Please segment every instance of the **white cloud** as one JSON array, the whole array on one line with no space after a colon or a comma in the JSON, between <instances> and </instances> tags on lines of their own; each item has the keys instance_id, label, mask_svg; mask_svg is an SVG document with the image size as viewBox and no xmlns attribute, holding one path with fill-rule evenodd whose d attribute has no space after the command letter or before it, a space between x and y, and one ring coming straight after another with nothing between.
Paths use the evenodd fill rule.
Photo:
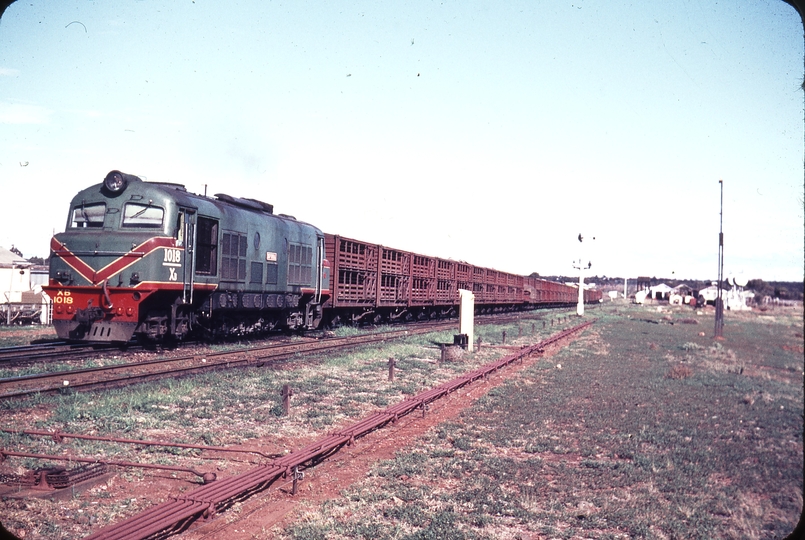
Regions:
<instances>
[{"instance_id":1,"label":"white cloud","mask_svg":"<svg viewBox=\"0 0 805 540\"><path fill-rule=\"evenodd\" d=\"M16 103L0 102L0 124L48 124L52 111L40 106Z\"/></svg>"},{"instance_id":2,"label":"white cloud","mask_svg":"<svg viewBox=\"0 0 805 540\"><path fill-rule=\"evenodd\" d=\"M18 76L19 74L19 70L10 68L6 68L0 67L0 76L11 76L9 77Z\"/></svg>"}]
</instances>

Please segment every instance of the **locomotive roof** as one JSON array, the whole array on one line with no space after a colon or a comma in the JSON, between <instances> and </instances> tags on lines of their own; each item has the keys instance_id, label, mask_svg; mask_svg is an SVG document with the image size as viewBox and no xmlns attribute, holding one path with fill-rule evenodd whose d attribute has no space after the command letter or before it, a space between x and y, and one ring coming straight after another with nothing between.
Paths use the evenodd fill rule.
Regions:
<instances>
[{"instance_id":1,"label":"locomotive roof","mask_svg":"<svg viewBox=\"0 0 805 540\"><path fill-rule=\"evenodd\" d=\"M136 176L113 171L106 175L108 179L114 172L126 178L127 183L121 191L115 193L109 191L105 181L82 190L73 198L74 202L86 200L97 200L101 198L116 198L121 195L127 201L133 192L156 202L162 200L162 204L168 204L169 199L180 205L204 211L205 207L209 210L211 205L222 210L226 208L235 208L253 213L272 216L277 219L296 222L301 225L314 226L285 214L274 214L273 205L256 199L236 197L221 193L215 194L213 198L188 192L184 185L178 183L145 181ZM129 197L125 197L128 192Z\"/></svg>"}]
</instances>

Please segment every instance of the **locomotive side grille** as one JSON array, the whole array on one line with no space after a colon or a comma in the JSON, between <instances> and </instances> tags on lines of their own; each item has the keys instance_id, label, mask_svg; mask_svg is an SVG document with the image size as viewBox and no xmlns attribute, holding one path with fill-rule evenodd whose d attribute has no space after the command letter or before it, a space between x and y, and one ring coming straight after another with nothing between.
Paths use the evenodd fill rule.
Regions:
<instances>
[{"instance_id":1,"label":"locomotive side grille","mask_svg":"<svg viewBox=\"0 0 805 540\"><path fill-rule=\"evenodd\" d=\"M250 275L250 283L257 284L261 284L263 277L263 264L260 262L251 262Z\"/></svg>"},{"instance_id":2,"label":"locomotive side grille","mask_svg":"<svg viewBox=\"0 0 805 540\"><path fill-rule=\"evenodd\" d=\"M288 284L299 285L308 285L312 283L313 269L313 253L312 246L301 244L294 244L289 244L288 267Z\"/></svg>"},{"instance_id":3,"label":"locomotive side grille","mask_svg":"<svg viewBox=\"0 0 805 540\"><path fill-rule=\"evenodd\" d=\"M246 275L247 239L246 235L241 233L228 233L223 233L221 250L222 252L221 279L227 281L237 281L242 282L246 280Z\"/></svg>"}]
</instances>

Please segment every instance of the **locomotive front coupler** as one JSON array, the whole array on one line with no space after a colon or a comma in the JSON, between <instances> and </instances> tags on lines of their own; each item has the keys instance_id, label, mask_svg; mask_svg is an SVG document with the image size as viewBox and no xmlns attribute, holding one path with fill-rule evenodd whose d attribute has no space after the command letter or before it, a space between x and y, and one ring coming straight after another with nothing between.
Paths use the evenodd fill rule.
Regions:
<instances>
[{"instance_id":1,"label":"locomotive front coupler","mask_svg":"<svg viewBox=\"0 0 805 540\"><path fill-rule=\"evenodd\" d=\"M89 306L85 309L77 309L75 313L75 320L80 323L91 324L97 320L103 319L105 314L103 310L99 307L91 307L91 300Z\"/></svg>"}]
</instances>

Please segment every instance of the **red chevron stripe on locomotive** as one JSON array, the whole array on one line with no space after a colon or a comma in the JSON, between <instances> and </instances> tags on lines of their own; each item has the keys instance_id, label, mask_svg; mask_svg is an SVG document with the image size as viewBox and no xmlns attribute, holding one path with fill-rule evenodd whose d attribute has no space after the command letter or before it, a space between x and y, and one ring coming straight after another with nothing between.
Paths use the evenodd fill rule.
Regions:
<instances>
[{"instance_id":1,"label":"red chevron stripe on locomotive","mask_svg":"<svg viewBox=\"0 0 805 540\"><path fill-rule=\"evenodd\" d=\"M101 269L96 271L54 237L51 240L51 250L82 277L93 284L98 284L118 273L157 249L168 247L175 248L175 239L171 237L154 237L142 243Z\"/></svg>"}]
</instances>

